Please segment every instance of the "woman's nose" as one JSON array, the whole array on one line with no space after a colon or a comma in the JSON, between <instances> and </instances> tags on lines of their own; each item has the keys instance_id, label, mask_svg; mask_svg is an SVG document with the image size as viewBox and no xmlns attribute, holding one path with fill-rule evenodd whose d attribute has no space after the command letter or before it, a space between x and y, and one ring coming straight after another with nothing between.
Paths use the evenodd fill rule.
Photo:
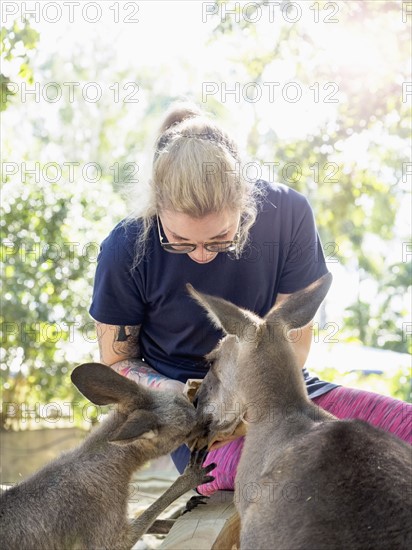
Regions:
<instances>
[{"instance_id":1,"label":"woman's nose","mask_svg":"<svg viewBox=\"0 0 412 550\"><path fill-rule=\"evenodd\" d=\"M194 260L198 262L204 262L209 261L214 254L209 252L205 249L203 245L199 244L195 250L188 255Z\"/></svg>"}]
</instances>

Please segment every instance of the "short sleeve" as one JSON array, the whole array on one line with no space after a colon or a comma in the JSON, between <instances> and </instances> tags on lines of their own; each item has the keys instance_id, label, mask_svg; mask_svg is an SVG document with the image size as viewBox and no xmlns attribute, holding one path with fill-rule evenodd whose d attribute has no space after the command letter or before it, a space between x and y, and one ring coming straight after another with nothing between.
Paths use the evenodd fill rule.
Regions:
<instances>
[{"instance_id":1,"label":"short sleeve","mask_svg":"<svg viewBox=\"0 0 412 550\"><path fill-rule=\"evenodd\" d=\"M137 268L132 270L134 245L123 226L117 226L102 243L98 257L94 283L92 303L89 311L91 316L98 322L115 325L138 325L142 323L144 312L144 302L142 298L140 274Z\"/></svg>"},{"instance_id":2,"label":"short sleeve","mask_svg":"<svg viewBox=\"0 0 412 550\"><path fill-rule=\"evenodd\" d=\"M328 272L319 235L318 234L314 217L313 212L306 198L302 194L294 193L292 207L290 211L291 218L291 227L287 242L282 243L285 249L283 253L286 257L280 276L280 280L278 288L278 293L289 294L297 291L306 287Z\"/></svg>"}]
</instances>

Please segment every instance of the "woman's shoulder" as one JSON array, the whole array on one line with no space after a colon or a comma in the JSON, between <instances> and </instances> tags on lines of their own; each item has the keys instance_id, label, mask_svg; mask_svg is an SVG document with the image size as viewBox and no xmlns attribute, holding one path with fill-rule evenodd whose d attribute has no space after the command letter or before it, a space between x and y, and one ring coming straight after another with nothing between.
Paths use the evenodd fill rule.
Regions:
<instances>
[{"instance_id":1,"label":"woman's shoulder","mask_svg":"<svg viewBox=\"0 0 412 550\"><path fill-rule=\"evenodd\" d=\"M303 194L292 188L284 184L269 182L265 180L258 180L256 184L259 196L259 200L261 207L261 211L264 212L273 208L278 209L280 214L287 214L288 211L292 209L306 207L308 204L307 198Z\"/></svg>"},{"instance_id":2,"label":"woman's shoulder","mask_svg":"<svg viewBox=\"0 0 412 550\"><path fill-rule=\"evenodd\" d=\"M143 222L142 218L125 218L116 224L101 244L101 250L105 252L106 254L115 253L117 257L122 257L126 256L130 258L134 258L136 244L143 230Z\"/></svg>"},{"instance_id":3,"label":"woman's shoulder","mask_svg":"<svg viewBox=\"0 0 412 550\"><path fill-rule=\"evenodd\" d=\"M143 229L143 219L139 217L134 218L125 218L116 224L110 232L107 238L119 240L131 240L135 239L140 234Z\"/></svg>"}]
</instances>

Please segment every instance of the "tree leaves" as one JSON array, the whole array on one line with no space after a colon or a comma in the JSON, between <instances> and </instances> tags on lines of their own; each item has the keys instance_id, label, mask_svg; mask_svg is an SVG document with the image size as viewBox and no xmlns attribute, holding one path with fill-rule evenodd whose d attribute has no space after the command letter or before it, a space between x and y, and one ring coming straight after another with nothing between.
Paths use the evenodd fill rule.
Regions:
<instances>
[{"instance_id":1,"label":"tree leaves","mask_svg":"<svg viewBox=\"0 0 412 550\"><path fill-rule=\"evenodd\" d=\"M26 19L22 25L16 20L11 29L1 27L1 53L2 65L4 68L5 62L10 61L18 62L20 66L17 74L22 79L31 84L33 83L33 72L30 65L28 50L33 50L36 46L39 39L39 33L31 27L29 21ZM16 95L15 87L10 85L12 82L10 76L12 76L1 73L0 77L1 93L0 110L3 111L7 108L11 96Z\"/></svg>"}]
</instances>

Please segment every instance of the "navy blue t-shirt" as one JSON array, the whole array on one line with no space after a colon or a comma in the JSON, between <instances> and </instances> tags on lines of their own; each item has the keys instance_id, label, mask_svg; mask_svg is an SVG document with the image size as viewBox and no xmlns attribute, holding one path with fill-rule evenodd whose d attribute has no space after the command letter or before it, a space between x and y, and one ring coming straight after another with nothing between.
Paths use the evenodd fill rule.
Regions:
<instances>
[{"instance_id":1,"label":"navy blue t-shirt","mask_svg":"<svg viewBox=\"0 0 412 550\"><path fill-rule=\"evenodd\" d=\"M184 382L189 378L203 378L208 371L203 356L211 351L222 336L222 332L213 327L202 307L191 298L185 286L189 281L196 290L224 298L263 317L274 305L278 293L289 294L306 287L326 273L327 269L312 210L306 198L301 194L284 185L273 185L261 180L257 183L265 194L260 202L256 220L250 231L250 239L240 258L236 259L229 253L220 253L208 264L195 263L187 254L171 254L160 247L156 224L151 228L146 256L132 269L136 238L142 227L141 219L128 223L120 222L102 243L97 266L90 314L96 320L105 324L131 326L140 325L140 350L145 361L163 375ZM336 387L311 377L304 372L309 394L314 397Z\"/></svg>"}]
</instances>

